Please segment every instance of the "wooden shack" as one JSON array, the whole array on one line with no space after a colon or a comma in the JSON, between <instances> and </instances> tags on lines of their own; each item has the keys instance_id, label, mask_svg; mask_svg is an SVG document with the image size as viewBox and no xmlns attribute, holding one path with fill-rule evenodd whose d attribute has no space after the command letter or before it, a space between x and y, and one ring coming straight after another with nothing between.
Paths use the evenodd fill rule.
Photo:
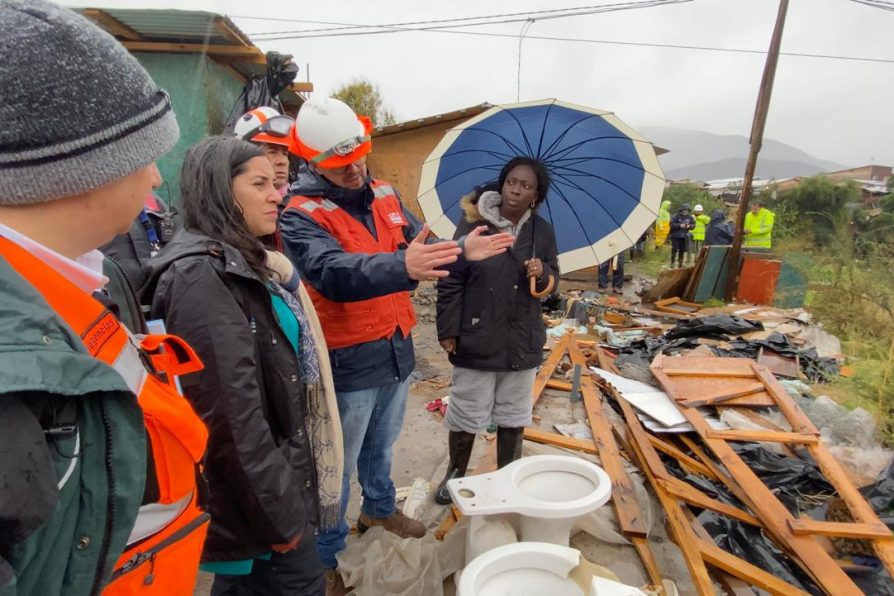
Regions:
<instances>
[{"instance_id":1,"label":"wooden shack","mask_svg":"<svg viewBox=\"0 0 894 596\"><path fill-rule=\"evenodd\" d=\"M79 12L96 23L119 40L147 70L159 86L168 90L181 132L180 140L174 149L157 162L164 181L159 195L173 205L179 199L179 173L186 150L206 135L222 133L228 115L249 77L266 73L266 56L228 17L209 12L176 10L81 8ZM304 100L304 94L313 90L312 82L297 82L279 96L286 110L294 115Z\"/></svg>"}]
</instances>

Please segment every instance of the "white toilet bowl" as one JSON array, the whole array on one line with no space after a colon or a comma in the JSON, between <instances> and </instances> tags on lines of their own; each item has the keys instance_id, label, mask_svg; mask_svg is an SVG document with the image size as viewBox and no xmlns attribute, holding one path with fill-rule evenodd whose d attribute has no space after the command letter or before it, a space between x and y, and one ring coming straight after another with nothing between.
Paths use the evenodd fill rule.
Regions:
<instances>
[{"instance_id":1,"label":"white toilet bowl","mask_svg":"<svg viewBox=\"0 0 894 596\"><path fill-rule=\"evenodd\" d=\"M586 565L579 550L541 542L522 542L502 546L486 552L467 565L460 575L457 585L457 596L646 596L639 589L593 574L593 570Z\"/></svg>"},{"instance_id":2,"label":"white toilet bowl","mask_svg":"<svg viewBox=\"0 0 894 596\"><path fill-rule=\"evenodd\" d=\"M595 464L573 456L553 455L540 455L522 458L492 473L454 479L449 481L447 486L454 503L464 515L472 516L514 513L519 515L520 541L536 541L568 546L571 530L576 520L606 503L611 495L611 481L607 474Z\"/></svg>"}]
</instances>

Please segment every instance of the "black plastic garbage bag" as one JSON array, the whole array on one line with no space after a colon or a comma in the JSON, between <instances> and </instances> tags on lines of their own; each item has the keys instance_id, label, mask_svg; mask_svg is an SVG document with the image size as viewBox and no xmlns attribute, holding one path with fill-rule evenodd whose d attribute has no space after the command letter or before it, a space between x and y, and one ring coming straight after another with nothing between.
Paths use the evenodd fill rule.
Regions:
<instances>
[{"instance_id":1,"label":"black plastic garbage bag","mask_svg":"<svg viewBox=\"0 0 894 596\"><path fill-rule=\"evenodd\" d=\"M720 548L750 563L806 592L814 594L822 594L809 577L798 565L789 560L761 530L705 509L698 517L698 519Z\"/></svg>"},{"instance_id":2,"label":"black plastic garbage bag","mask_svg":"<svg viewBox=\"0 0 894 596\"><path fill-rule=\"evenodd\" d=\"M795 346L781 333L775 332L763 340L748 340L738 339L730 341L731 350L716 349L715 351L718 355L757 358L760 348L769 349L783 356L791 357L798 356L801 369L810 382L823 382L832 380L839 375L839 365L834 358L820 357L815 348L803 350Z\"/></svg>"},{"instance_id":3,"label":"black plastic garbage bag","mask_svg":"<svg viewBox=\"0 0 894 596\"><path fill-rule=\"evenodd\" d=\"M763 330L763 325L758 321L749 321L737 316L723 314L692 318L681 322L664 335L669 339L675 339L683 337L701 337L725 339L729 336L735 336L751 332Z\"/></svg>"},{"instance_id":4,"label":"black plastic garbage bag","mask_svg":"<svg viewBox=\"0 0 894 596\"><path fill-rule=\"evenodd\" d=\"M860 489L862 493L869 503L874 511L885 524L894 529L894 462L891 462L876 482Z\"/></svg>"},{"instance_id":5,"label":"black plastic garbage bag","mask_svg":"<svg viewBox=\"0 0 894 596\"><path fill-rule=\"evenodd\" d=\"M258 107L266 106L273 107L282 113L283 107L277 96L294 81L298 72L298 66L291 62L293 56L276 52L267 52L267 73L250 77L233 106L226 122L226 130L231 132L237 120L248 111Z\"/></svg>"}]
</instances>

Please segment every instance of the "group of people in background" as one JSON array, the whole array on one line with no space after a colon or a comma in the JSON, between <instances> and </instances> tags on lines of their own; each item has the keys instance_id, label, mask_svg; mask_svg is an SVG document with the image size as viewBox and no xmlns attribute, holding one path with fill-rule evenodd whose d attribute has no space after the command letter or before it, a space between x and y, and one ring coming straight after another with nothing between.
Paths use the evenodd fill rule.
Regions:
<instances>
[{"instance_id":1,"label":"group of people in background","mask_svg":"<svg viewBox=\"0 0 894 596\"><path fill-rule=\"evenodd\" d=\"M422 537L426 528L399 511L391 471L392 448L401 431L414 358L412 292L420 281L438 281L438 339L454 365L449 428L449 466L436 498L449 503L445 481L465 474L475 435L495 422L500 466L520 457L523 429L531 420L531 389L545 336L537 294L555 286L559 275L555 233L539 212L551 181L543 162L522 156L506 163L497 180L464 198L465 217L453 239L436 239L402 204L395 188L368 171L372 123L336 99L313 97L293 119L265 106L246 113L229 135L208 137L188 150L182 165L178 220L153 192L163 183L154 162L174 147L180 131L168 96L115 39L78 14L42 0L0 0L0 45L8 59L0 73L6 118L0 142L0 451L0 595L192 594L199 568L215 575L212 595L316 595L346 592L336 566L347 536L351 475L356 472L363 496L357 530L380 526L402 537ZM20 82L45 80L64 71L69 91L63 95ZM289 155L303 159L302 173L290 186Z\"/></svg>"},{"instance_id":2,"label":"group of people in background","mask_svg":"<svg viewBox=\"0 0 894 596\"><path fill-rule=\"evenodd\" d=\"M656 248L662 246L669 236L671 243L670 267L682 267L691 263L705 246L731 245L734 238L734 227L727 217L725 210L714 209L709 216L705 215L703 205L696 205L692 209L688 203L681 204L675 213L670 215L671 201L664 200L661 205L654 227ZM742 248L751 251L768 251L772 245L772 229L775 222L775 216L772 211L764 207L762 199L753 199L750 204L744 220Z\"/></svg>"}]
</instances>

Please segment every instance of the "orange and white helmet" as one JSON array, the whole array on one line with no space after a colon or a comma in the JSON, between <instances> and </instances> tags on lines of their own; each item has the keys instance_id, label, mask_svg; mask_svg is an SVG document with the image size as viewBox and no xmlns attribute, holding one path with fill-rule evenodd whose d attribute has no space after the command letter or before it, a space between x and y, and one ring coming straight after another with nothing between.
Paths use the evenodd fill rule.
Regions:
<instances>
[{"instance_id":1,"label":"orange and white helmet","mask_svg":"<svg viewBox=\"0 0 894 596\"><path fill-rule=\"evenodd\" d=\"M250 142L275 144L276 145L289 146L289 139L294 123L293 118L281 114L274 108L265 106L254 109L246 113L238 119L234 126L234 136Z\"/></svg>"},{"instance_id":2,"label":"orange and white helmet","mask_svg":"<svg viewBox=\"0 0 894 596\"><path fill-rule=\"evenodd\" d=\"M371 141L372 123L368 117L356 115L348 105L334 98L313 97L304 103L298 113L292 130L290 150L310 163L323 168L336 168L351 164L370 152L372 145Z\"/></svg>"}]
</instances>

